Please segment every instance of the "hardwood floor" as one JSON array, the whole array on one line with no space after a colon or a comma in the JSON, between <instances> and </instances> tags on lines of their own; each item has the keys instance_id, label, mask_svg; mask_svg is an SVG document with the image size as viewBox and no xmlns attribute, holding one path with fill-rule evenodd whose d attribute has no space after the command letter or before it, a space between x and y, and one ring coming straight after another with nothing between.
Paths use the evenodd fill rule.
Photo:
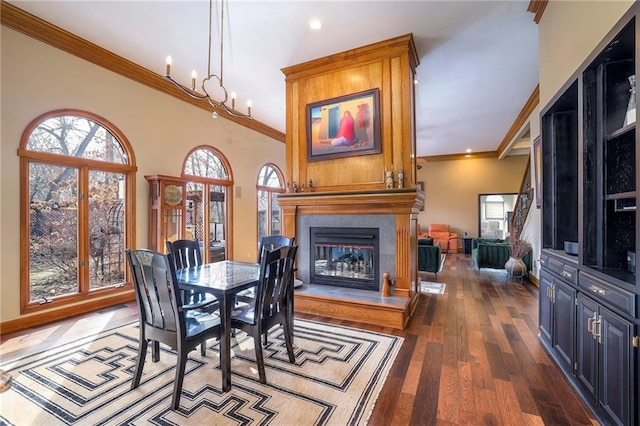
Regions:
<instances>
[{"instance_id":1,"label":"hardwood floor","mask_svg":"<svg viewBox=\"0 0 640 426\"><path fill-rule=\"evenodd\" d=\"M505 280L505 272L484 270L477 274L472 270L470 255L457 254L447 256L444 268L437 281L446 283L445 295L422 295L414 316L406 329L399 330L310 315L299 315L304 318L401 335L405 340L379 397L370 420L370 425L445 425L454 424L485 425L598 424L538 342L538 288L531 284ZM127 304L74 318L36 329L0 336L0 358L9 359L65 342L137 319L136 304ZM423 274L423 279L434 281L434 274Z\"/></svg>"}]
</instances>

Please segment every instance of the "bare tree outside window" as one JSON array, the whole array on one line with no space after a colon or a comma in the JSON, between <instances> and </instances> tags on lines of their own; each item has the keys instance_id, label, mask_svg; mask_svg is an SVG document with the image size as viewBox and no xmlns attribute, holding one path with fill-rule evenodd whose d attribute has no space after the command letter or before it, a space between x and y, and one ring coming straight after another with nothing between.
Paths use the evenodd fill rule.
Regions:
<instances>
[{"instance_id":1,"label":"bare tree outside window","mask_svg":"<svg viewBox=\"0 0 640 426\"><path fill-rule=\"evenodd\" d=\"M124 258L126 219L125 191L129 159L121 143L109 130L90 118L73 115L53 115L36 126L27 137L24 156L28 158L31 152L44 153L28 161L28 210L27 227L29 239L28 256L29 303L47 303L58 297L88 292L94 289L124 284L125 278Z\"/></svg>"}]
</instances>

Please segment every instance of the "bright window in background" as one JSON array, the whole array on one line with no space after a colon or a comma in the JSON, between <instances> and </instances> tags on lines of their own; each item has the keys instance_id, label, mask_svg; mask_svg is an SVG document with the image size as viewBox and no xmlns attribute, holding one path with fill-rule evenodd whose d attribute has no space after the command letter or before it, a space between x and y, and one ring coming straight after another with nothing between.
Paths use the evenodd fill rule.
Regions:
<instances>
[{"instance_id":1,"label":"bright window in background","mask_svg":"<svg viewBox=\"0 0 640 426\"><path fill-rule=\"evenodd\" d=\"M285 192L284 183L284 179L281 172L278 167L272 164L267 164L261 168L258 176L257 189L257 205L258 209L257 213L258 223L258 243L263 236L272 235L281 235L281 214L277 199L278 194Z\"/></svg>"},{"instance_id":2,"label":"bright window in background","mask_svg":"<svg viewBox=\"0 0 640 426\"><path fill-rule=\"evenodd\" d=\"M215 262L227 259L230 248L228 232L231 227L231 217L229 198L233 183L231 176L229 163L221 152L212 147L200 146L191 151L187 156L184 164L182 176L187 180L187 209L186 238L197 239L202 242L203 252L203 261L208 262Z\"/></svg>"},{"instance_id":3,"label":"bright window in background","mask_svg":"<svg viewBox=\"0 0 640 426\"><path fill-rule=\"evenodd\" d=\"M498 193L494 194L478 194L478 211L479 223L478 236L482 238L495 239L503 239L507 237L509 233L509 226L508 228L509 219L513 211L517 197L517 193Z\"/></svg>"}]
</instances>

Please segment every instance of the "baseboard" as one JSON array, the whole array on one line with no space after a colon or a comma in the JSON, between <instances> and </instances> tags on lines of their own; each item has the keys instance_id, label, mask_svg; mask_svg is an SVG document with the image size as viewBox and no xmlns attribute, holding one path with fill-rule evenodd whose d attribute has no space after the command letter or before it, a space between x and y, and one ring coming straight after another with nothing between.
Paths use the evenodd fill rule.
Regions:
<instances>
[{"instance_id":1,"label":"baseboard","mask_svg":"<svg viewBox=\"0 0 640 426\"><path fill-rule=\"evenodd\" d=\"M135 300L135 294L132 289L130 292L122 293L91 301L76 305L62 307L21 317L0 323L0 334L6 334L51 323L63 319L109 307Z\"/></svg>"}]
</instances>

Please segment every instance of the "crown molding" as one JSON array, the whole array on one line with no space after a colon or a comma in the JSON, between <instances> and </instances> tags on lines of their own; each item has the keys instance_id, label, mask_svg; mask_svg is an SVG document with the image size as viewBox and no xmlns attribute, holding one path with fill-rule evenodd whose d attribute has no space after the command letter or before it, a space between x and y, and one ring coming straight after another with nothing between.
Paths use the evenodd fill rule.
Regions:
<instances>
[{"instance_id":1,"label":"crown molding","mask_svg":"<svg viewBox=\"0 0 640 426\"><path fill-rule=\"evenodd\" d=\"M542 17L542 16L547 5L549 0L531 0L528 6L527 11L535 14L533 20L537 25Z\"/></svg>"},{"instance_id":2,"label":"crown molding","mask_svg":"<svg viewBox=\"0 0 640 426\"><path fill-rule=\"evenodd\" d=\"M2 25L101 67L127 78L174 97L204 110L213 112L213 107L205 100L199 100L190 98L162 76L71 33L29 13L5 1L0 1L0 17ZM257 120L234 117L222 109L218 109L219 116L281 142L285 143L285 134Z\"/></svg>"},{"instance_id":3,"label":"crown molding","mask_svg":"<svg viewBox=\"0 0 640 426\"><path fill-rule=\"evenodd\" d=\"M431 162L449 161L462 160L467 160L489 158L498 158L499 156L496 151L483 151L485 152L465 153L454 154L440 155L430 156L416 157L423 161L418 161L418 164L421 164Z\"/></svg>"},{"instance_id":4,"label":"crown molding","mask_svg":"<svg viewBox=\"0 0 640 426\"><path fill-rule=\"evenodd\" d=\"M539 85L537 85L523 107L505 136L496 151L500 157L504 155L515 137L522 127L527 121L539 103Z\"/></svg>"}]
</instances>

